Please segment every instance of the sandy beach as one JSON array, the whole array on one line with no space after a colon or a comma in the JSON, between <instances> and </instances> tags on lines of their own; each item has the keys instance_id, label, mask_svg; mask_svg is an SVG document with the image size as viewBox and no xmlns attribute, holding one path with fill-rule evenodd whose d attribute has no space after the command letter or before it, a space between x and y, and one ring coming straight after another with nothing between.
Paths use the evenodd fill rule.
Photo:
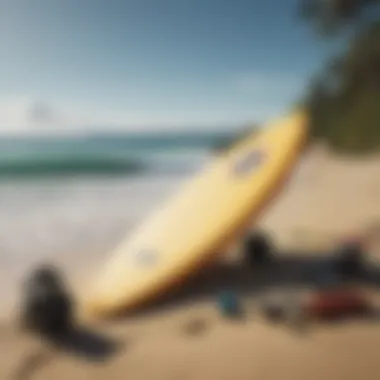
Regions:
<instances>
[{"instance_id":1,"label":"sandy beach","mask_svg":"<svg viewBox=\"0 0 380 380\"><path fill-rule=\"evenodd\" d=\"M347 379L378 379L380 375L378 352L380 348L380 326L376 320L354 320L332 325L314 325L305 332L298 333L280 326L272 326L262 320L253 307L253 303L264 290L312 287L301 273L306 265L313 265L326 255L334 242L343 235L368 231L373 226L380 225L380 157L354 158L337 157L322 147L312 147L306 153L288 185L260 221L259 226L274 235L278 249L278 263L274 269L254 276L239 265L239 257L233 249L211 268L207 268L172 298L138 315L121 320L78 328L78 332L59 347L43 342L17 331L14 326L4 322L0 331L0 379L8 380L81 379L106 380L143 379L220 380L236 378L241 380L264 379ZM226 321L218 315L215 306L215 294L225 286L240 290L248 313L244 321ZM75 254L65 256L64 268L68 273L75 267L78 259ZM370 254L375 263L380 257L379 245L374 238ZM365 285L371 295L376 293L376 279ZM197 334L189 334L189 323L198 324ZM114 241L122 235L121 231L115 233ZM98 265L103 254L98 254L96 260Z\"/></svg>"}]
</instances>

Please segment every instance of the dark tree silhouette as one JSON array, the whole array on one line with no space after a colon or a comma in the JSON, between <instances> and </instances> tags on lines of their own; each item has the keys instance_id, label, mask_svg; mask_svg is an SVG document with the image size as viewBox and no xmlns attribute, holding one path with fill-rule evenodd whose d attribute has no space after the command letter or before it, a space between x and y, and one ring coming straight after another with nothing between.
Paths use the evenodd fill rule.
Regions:
<instances>
[{"instance_id":1,"label":"dark tree silhouette","mask_svg":"<svg viewBox=\"0 0 380 380\"><path fill-rule=\"evenodd\" d=\"M347 37L348 49L342 54L332 58L312 81L307 94L305 102L312 115L312 133L314 137L324 138L332 145L342 150L361 151L376 150L380 149L380 83L380 0L300 0L299 11L302 19L312 24L326 37L331 38L338 35Z\"/></svg>"}]
</instances>

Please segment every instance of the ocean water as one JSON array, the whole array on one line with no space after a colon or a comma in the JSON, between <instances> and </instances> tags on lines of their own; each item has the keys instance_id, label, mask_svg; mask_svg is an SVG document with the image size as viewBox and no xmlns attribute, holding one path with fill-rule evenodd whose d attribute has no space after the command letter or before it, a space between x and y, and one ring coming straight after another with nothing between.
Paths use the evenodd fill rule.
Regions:
<instances>
[{"instance_id":1,"label":"ocean water","mask_svg":"<svg viewBox=\"0 0 380 380\"><path fill-rule=\"evenodd\" d=\"M213 147L229 137L221 134L151 135L143 134L116 136L100 135L96 136L63 138L0 138L0 295L3 301L0 314L9 311L17 300L20 285L27 272L37 264L48 262L59 265L74 288L84 278L91 276L99 269L108 254L132 228L170 196L181 183L204 165L210 157Z\"/></svg>"}]
</instances>

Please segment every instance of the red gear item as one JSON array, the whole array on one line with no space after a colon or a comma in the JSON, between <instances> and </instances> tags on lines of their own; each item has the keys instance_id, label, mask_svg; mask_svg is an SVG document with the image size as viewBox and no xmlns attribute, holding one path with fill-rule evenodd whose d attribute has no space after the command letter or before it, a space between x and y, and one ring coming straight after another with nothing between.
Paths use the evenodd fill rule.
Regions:
<instances>
[{"instance_id":1,"label":"red gear item","mask_svg":"<svg viewBox=\"0 0 380 380\"><path fill-rule=\"evenodd\" d=\"M307 313L313 317L319 318L338 317L356 313L364 312L369 310L369 304L367 299L363 293L359 291L351 289L340 289L338 290L329 290L319 291L313 294L306 304Z\"/></svg>"}]
</instances>

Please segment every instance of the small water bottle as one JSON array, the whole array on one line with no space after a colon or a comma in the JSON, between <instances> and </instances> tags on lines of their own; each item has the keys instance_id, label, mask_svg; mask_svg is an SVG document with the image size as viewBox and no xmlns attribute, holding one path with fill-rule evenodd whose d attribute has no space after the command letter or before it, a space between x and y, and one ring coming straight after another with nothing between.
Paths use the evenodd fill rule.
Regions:
<instances>
[{"instance_id":1,"label":"small water bottle","mask_svg":"<svg viewBox=\"0 0 380 380\"><path fill-rule=\"evenodd\" d=\"M236 317L240 315L241 313L241 307L237 294L230 290L226 290L221 293L218 297L218 308L220 312L223 316L230 317Z\"/></svg>"}]
</instances>

